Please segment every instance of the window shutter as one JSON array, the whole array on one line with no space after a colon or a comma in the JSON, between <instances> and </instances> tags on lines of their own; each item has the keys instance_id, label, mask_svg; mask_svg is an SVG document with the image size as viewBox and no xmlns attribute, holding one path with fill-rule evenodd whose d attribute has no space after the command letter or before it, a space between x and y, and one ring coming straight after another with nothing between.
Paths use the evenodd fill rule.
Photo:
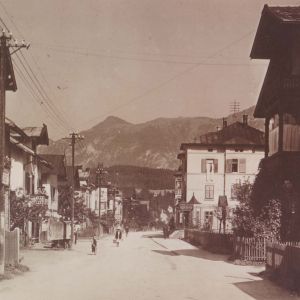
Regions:
<instances>
[{"instance_id":1,"label":"window shutter","mask_svg":"<svg viewBox=\"0 0 300 300\"><path fill-rule=\"evenodd\" d=\"M214 159L214 173L218 173L218 159Z\"/></svg>"},{"instance_id":2,"label":"window shutter","mask_svg":"<svg viewBox=\"0 0 300 300\"><path fill-rule=\"evenodd\" d=\"M207 172L206 169L206 159L202 159L201 170L202 173L206 173Z\"/></svg>"},{"instance_id":3,"label":"window shutter","mask_svg":"<svg viewBox=\"0 0 300 300\"><path fill-rule=\"evenodd\" d=\"M232 159L227 159L226 162L226 173L232 173Z\"/></svg>"},{"instance_id":4,"label":"window shutter","mask_svg":"<svg viewBox=\"0 0 300 300\"><path fill-rule=\"evenodd\" d=\"M239 172L242 173L246 173L246 159L239 159Z\"/></svg>"}]
</instances>

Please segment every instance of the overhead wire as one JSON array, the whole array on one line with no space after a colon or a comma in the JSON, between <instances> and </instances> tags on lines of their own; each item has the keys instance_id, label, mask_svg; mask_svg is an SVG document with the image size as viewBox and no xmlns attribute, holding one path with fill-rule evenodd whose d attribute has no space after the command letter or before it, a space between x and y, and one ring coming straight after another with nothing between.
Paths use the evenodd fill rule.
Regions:
<instances>
[{"instance_id":1,"label":"overhead wire","mask_svg":"<svg viewBox=\"0 0 300 300\"><path fill-rule=\"evenodd\" d=\"M53 111L55 118L60 124L63 124L64 128L65 126L67 130L70 130L72 127L67 123L53 104L51 105L50 103L52 103L51 100L39 82L37 78L27 61L22 52L22 55L31 72L36 80L36 81L40 87L39 88L29 73L27 69L21 60L18 54L19 53L15 53L20 62L31 80L42 97L47 105L49 106L49 109ZM8 27L6 25L2 19L0 17L0 20L7 30L9 31ZM46 98L43 94L40 89L40 88L41 88L46 96ZM58 117L57 115L58 113Z\"/></svg>"},{"instance_id":2,"label":"overhead wire","mask_svg":"<svg viewBox=\"0 0 300 300\"><path fill-rule=\"evenodd\" d=\"M87 52L77 52L68 50L51 48L39 47L36 46L36 48L65 53L69 54L80 55L95 57L114 59L124 60L131 61L140 61L145 62L164 63L174 64L189 65L196 65L199 63L197 62L185 62L177 61L159 60L147 59L137 58L133 58L117 56L104 55ZM267 64L251 64L231 63L204 63L201 65L208 66L239 66L258 67L264 66ZM213 57L208 57L204 59L210 59Z\"/></svg>"}]
</instances>

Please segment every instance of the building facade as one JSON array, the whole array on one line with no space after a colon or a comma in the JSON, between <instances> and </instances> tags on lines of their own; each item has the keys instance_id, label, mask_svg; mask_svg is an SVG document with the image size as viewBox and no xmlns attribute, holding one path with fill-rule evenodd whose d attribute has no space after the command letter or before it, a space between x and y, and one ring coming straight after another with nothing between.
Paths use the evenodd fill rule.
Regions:
<instances>
[{"instance_id":1,"label":"building facade","mask_svg":"<svg viewBox=\"0 0 300 300\"><path fill-rule=\"evenodd\" d=\"M176 175L176 184L181 187L182 197L177 196L178 202L175 208L175 223L187 226L191 225L207 226L213 230L219 229L219 223L214 214L215 207L220 206L220 202L225 201L229 208L235 207L237 203L234 191L235 184L249 180L252 183L258 170L258 166L264 155L264 133L248 125L246 115L243 122L236 122L228 126L225 121L222 130L206 134L188 143L182 143L178 157L182 163L178 174L182 173L180 181ZM230 229L230 224L226 224L229 226L225 229Z\"/></svg>"}]
</instances>

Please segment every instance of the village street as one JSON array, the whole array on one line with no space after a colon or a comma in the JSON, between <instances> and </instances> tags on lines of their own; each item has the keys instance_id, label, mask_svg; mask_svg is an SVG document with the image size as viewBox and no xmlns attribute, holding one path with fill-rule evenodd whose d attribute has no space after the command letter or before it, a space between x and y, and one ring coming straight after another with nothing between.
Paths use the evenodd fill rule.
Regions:
<instances>
[{"instance_id":1,"label":"village street","mask_svg":"<svg viewBox=\"0 0 300 300\"><path fill-rule=\"evenodd\" d=\"M140 232L134 233L130 232L128 238L125 237L120 247L116 247L111 236L98 241L98 252L97 256L91 255L90 241L79 241L72 251L36 250L26 250L21 253L26 257L22 263L30 267L31 271L22 276L18 276L11 280L0 282L0 299L11 300L21 299L26 300L70 299L74 300L111 299L174 299L232 299L291 299L290 293L255 275L264 268L260 267L236 266L226 262L226 256L216 255L198 249L178 239L163 240L161 232Z\"/></svg>"}]
</instances>

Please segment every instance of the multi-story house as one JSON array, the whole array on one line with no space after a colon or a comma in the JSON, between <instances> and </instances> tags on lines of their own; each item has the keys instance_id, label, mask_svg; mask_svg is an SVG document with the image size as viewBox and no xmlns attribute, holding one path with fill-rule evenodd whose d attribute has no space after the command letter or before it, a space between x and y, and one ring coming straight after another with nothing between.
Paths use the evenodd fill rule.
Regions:
<instances>
[{"instance_id":1,"label":"multi-story house","mask_svg":"<svg viewBox=\"0 0 300 300\"><path fill-rule=\"evenodd\" d=\"M265 119L265 157L262 161L262 167L260 175L260 180L255 186L256 198L264 200L280 198L282 205L281 239L290 241L294 240L299 241L300 211L299 199L300 191L300 107L299 103L300 89L300 45L299 41L300 25L300 6L271 7L265 4L250 55L251 59L266 59L270 60L268 68L255 110L254 117Z\"/></svg>"},{"instance_id":2,"label":"multi-story house","mask_svg":"<svg viewBox=\"0 0 300 300\"><path fill-rule=\"evenodd\" d=\"M29 238L34 238L37 242L43 236L42 232L46 230L46 225L49 218L54 216L53 213L57 212L57 175L53 171L52 165L36 152L38 145L48 145L49 142L47 130L47 126L43 124L43 127L27 127L23 129L16 130L16 126L13 122L9 121L7 125L13 130L10 131L9 156L11 158L10 181L10 189L12 190L21 189L26 196L30 198L31 205L46 205L48 209L46 219L42 220L28 221L25 224L25 228L20 228L26 230ZM47 169L47 174L43 171Z\"/></svg>"},{"instance_id":3,"label":"multi-story house","mask_svg":"<svg viewBox=\"0 0 300 300\"><path fill-rule=\"evenodd\" d=\"M248 125L247 120L247 116L243 116L243 123L237 122L227 126L227 121L223 121L223 129L215 132L211 132L201 136L188 143L182 143L178 157L182 163L176 180L177 185L181 188L182 196L177 195L178 203L175 208L175 221L178 226L181 222L184 226L192 225L205 224L211 228L216 230L219 226L217 218L214 215L214 210L216 206L227 205L234 208L237 204L234 191L234 185L242 181L253 181L258 170L258 165L264 154L264 133ZM181 174L181 180L177 179Z\"/></svg>"}]
</instances>

